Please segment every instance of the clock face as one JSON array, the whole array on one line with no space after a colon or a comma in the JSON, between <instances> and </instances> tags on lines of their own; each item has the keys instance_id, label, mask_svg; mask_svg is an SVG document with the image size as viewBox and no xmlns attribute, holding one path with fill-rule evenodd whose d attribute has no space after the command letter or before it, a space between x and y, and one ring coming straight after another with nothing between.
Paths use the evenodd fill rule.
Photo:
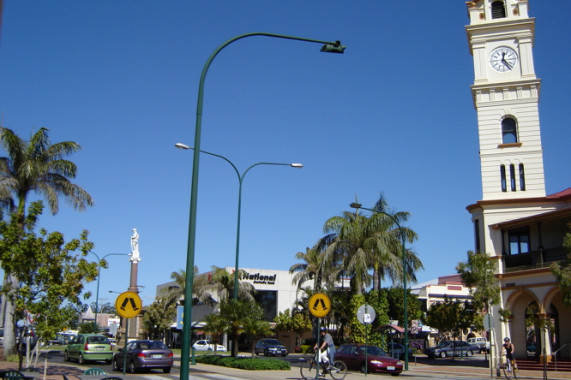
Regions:
<instances>
[{"instance_id":1,"label":"clock face","mask_svg":"<svg viewBox=\"0 0 571 380\"><path fill-rule=\"evenodd\" d=\"M490 64L493 69L498 72L508 72L512 70L515 66L517 62L518 58L517 53L512 49L508 47L500 47L493 50L490 56Z\"/></svg>"}]
</instances>

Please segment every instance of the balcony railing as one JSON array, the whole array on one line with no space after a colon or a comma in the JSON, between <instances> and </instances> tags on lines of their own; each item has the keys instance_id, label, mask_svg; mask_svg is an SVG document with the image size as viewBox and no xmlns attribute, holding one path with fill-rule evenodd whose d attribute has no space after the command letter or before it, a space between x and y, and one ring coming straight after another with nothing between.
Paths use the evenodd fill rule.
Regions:
<instances>
[{"instance_id":1,"label":"balcony railing","mask_svg":"<svg viewBox=\"0 0 571 380\"><path fill-rule=\"evenodd\" d=\"M567 253L564 247L557 247L541 250L537 250L527 253L512 255L508 255L504 256L504 260L506 272L514 272L514 271L531 269L548 267L553 262L564 260L566 257Z\"/></svg>"}]
</instances>

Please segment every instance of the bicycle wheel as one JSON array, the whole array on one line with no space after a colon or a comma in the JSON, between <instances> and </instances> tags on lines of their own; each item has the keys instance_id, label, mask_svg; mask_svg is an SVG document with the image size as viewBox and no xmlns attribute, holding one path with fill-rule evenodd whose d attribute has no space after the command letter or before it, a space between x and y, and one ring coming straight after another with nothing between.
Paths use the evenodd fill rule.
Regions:
<instances>
[{"instance_id":1,"label":"bicycle wheel","mask_svg":"<svg viewBox=\"0 0 571 380\"><path fill-rule=\"evenodd\" d=\"M504 365L503 368L503 372L506 379L512 379L513 374L511 364L508 360Z\"/></svg>"},{"instance_id":2,"label":"bicycle wheel","mask_svg":"<svg viewBox=\"0 0 571 380\"><path fill-rule=\"evenodd\" d=\"M513 368L513 375L514 379L518 379L519 376L519 372L518 368Z\"/></svg>"},{"instance_id":3,"label":"bicycle wheel","mask_svg":"<svg viewBox=\"0 0 571 380\"><path fill-rule=\"evenodd\" d=\"M302 363L302 364L300 368L300 373L303 379L307 380L310 379L314 379L315 377L315 362L313 359L309 359Z\"/></svg>"},{"instance_id":4,"label":"bicycle wheel","mask_svg":"<svg viewBox=\"0 0 571 380\"><path fill-rule=\"evenodd\" d=\"M336 360L330 370L330 374L332 378L336 380L340 380L344 379L347 373L347 368L346 364L342 361L338 360L337 362Z\"/></svg>"}]
</instances>

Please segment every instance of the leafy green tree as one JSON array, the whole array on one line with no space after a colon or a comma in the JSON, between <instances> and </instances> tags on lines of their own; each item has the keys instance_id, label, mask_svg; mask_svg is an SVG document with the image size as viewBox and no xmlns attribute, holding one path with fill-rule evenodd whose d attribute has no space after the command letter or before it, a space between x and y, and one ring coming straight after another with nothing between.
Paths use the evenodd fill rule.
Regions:
<instances>
[{"instance_id":1,"label":"leafy green tree","mask_svg":"<svg viewBox=\"0 0 571 380\"><path fill-rule=\"evenodd\" d=\"M424 321L427 325L438 330L442 338L449 339L460 335L461 332L470 327L473 323L474 317L474 313L466 308L464 303L458 301L454 301L446 297L445 301L431 306Z\"/></svg>"},{"instance_id":2,"label":"leafy green tree","mask_svg":"<svg viewBox=\"0 0 571 380\"><path fill-rule=\"evenodd\" d=\"M55 333L69 326L70 320L77 316L69 305L77 305L81 303L80 298L85 282L95 280L97 273L96 263L88 263L84 258L94 246L89 240L87 231L83 231L80 237L66 243L62 234L58 232L49 233L42 228L37 236L34 228L43 208L41 200L32 203L23 222L24 230L21 229L21 221L15 213L11 215L10 221L0 220L0 258L8 257L12 260L4 265L18 280L18 293L11 293L9 289L5 290L11 295L10 302L15 305L15 317L23 317L25 312L36 317L35 333L42 343L55 338Z\"/></svg>"},{"instance_id":3,"label":"leafy green tree","mask_svg":"<svg viewBox=\"0 0 571 380\"><path fill-rule=\"evenodd\" d=\"M296 338L296 345L300 345L300 336L306 331L311 330L312 326L311 321L307 314L299 312L298 310L292 309L290 312L290 309L287 309L283 312L279 312L277 316L274 319L275 324L276 322L275 329L277 331L282 331L294 333Z\"/></svg>"},{"instance_id":4,"label":"leafy green tree","mask_svg":"<svg viewBox=\"0 0 571 380\"><path fill-rule=\"evenodd\" d=\"M159 296L154 301L147 309L143 317L143 326L149 337L156 340L164 340L167 331L173 322L172 322L176 317L176 309L177 305L169 302L165 296Z\"/></svg>"},{"instance_id":5,"label":"leafy green tree","mask_svg":"<svg viewBox=\"0 0 571 380\"><path fill-rule=\"evenodd\" d=\"M563 294L563 302L567 307L571 306L571 233L567 233L564 238L563 246L567 251L567 258L560 263L556 262L551 265L551 269L553 274L556 279Z\"/></svg>"},{"instance_id":6,"label":"leafy green tree","mask_svg":"<svg viewBox=\"0 0 571 380\"><path fill-rule=\"evenodd\" d=\"M261 307L257 305L253 304L252 306L253 310L244 317L242 324L242 331L249 339L250 343L250 347L252 358L255 354L254 349L256 340L259 338L270 335L272 334L271 325L266 321L262 320L263 311Z\"/></svg>"},{"instance_id":7,"label":"leafy green tree","mask_svg":"<svg viewBox=\"0 0 571 380\"><path fill-rule=\"evenodd\" d=\"M76 177L77 169L76 165L64 157L80 150L80 146L76 143L70 141L50 144L47 128L41 128L30 137L29 141L24 141L11 130L0 126L0 144L7 153L8 157L0 157L0 204L5 205L11 213L15 214L16 222L21 228L23 234L24 228L26 207L29 194L36 193L43 197L47 202L52 214L56 214L59 209L59 199L62 195L75 209L82 210L93 204L91 196L83 189L69 180ZM6 356L12 354L15 348L14 323L15 308L13 301L19 289L19 278L9 269L15 259L7 255L2 258L1 266L4 271L3 298L1 304L5 305L4 314L4 336L3 343Z\"/></svg>"},{"instance_id":8,"label":"leafy green tree","mask_svg":"<svg viewBox=\"0 0 571 380\"><path fill-rule=\"evenodd\" d=\"M470 288L470 293L473 295L474 305L479 312L490 312L491 306L500 303L500 288L494 273L494 263L488 255L474 252L468 250L468 261L459 263L456 268L461 277L464 284Z\"/></svg>"},{"instance_id":9,"label":"leafy green tree","mask_svg":"<svg viewBox=\"0 0 571 380\"><path fill-rule=\"evenodd\" d=\"M225 332L226 325L226 321L217 313L211 313L213 314L206 315L204 319L205 321L205 325L203 328L203 330L211 334L213 343L222 343L219 340L220 335ZM214 345L215 353L217 350L217 345Z\"/></svg>"},{"instance_id":10,"label":"leafy green tree","mask_svg":"<svg viewBox=\"0 0 571 380\"><path fill-rule=\"evenodd\" d=\"M403 287L392 287L390 288L384 288L379 292L387 299L388 305L388 314L391 320L398 320L400 326L404 326L404 304ZM407 318L410 326L410 321L421 318L422 315L421 304L416 295L411 293L409 288L407 290Z\"/></svg>"},{"instance_id":11,"label":"leafy green tree","mask_svg":"<svg viewBox=\"0 0 571 380\"><path fill-rule=\"evenodd\" d=\"M258 306L252 302L243 300L226 299L220 303L220 310L217 315L223 331L231 337L233 342L237 342L239 334L243 332L245 323L250 323L249 320L261 320L263 314ZM232 345L231 355L236 358L238 351L237 344Z\"/></svg>"}]
</instances>

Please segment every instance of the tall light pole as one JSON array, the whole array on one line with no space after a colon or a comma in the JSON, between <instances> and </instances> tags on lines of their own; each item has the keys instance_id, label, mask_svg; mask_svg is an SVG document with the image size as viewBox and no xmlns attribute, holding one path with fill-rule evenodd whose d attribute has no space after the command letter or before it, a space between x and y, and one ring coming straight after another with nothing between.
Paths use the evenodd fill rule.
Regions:
<instances>
[{"instance_id":1,"label":"tall light pole","mask_svg":"<svg viewBox=\"0 0 571 380\"><path fill-rule=\"evenodd\" d=\"M401 243L402 249L402 267L403 297L404 319L404 348L405 370L408 370L409 359L408 357L409 353L408 340L408 320L407 297L407 265L405 243L406 240L405 231L401 226L397 220L391 215L385 212L364 207L359 203L354 202L350 204L351 208L367 210L375 214L383 214L387 216L396 224L399 229L402 241Z\"/></svg>"},{"instance_id":2,"label":"tall light pole","mask_svg":"<svg viewBox=\"0 0 571 380\"><path fill-rule=\"evenodd\" d=\"M99 296L100 280L100 274L102 266L101 264L104 259L109 256L130 256L129 254L119 253L111 253L104 255L101 259L95 252L91 251L89 252L91 253L97 257L98 261L98 270L97 279L96 298L95 312L94 329L94 333L97 333L98 329L97 325L98 305Z\"/></svg>"},{"instance_id":3,"label":"tall light pole","mask_svg":"<svg viewBox=\"0 0 571 380\"><path fill-rule=\"evenodd\" d=\"M221 158L231 165L235 172L238 178L239 184L238 200L237 223L236 243L235 256L234 288L233 291L233 299L237 300L238 296L239 278L239 261L240 239L241 213L241 203L243 179L250 169L256 166L265 165L269 165L288 166L296 168L303 168L303 164L299 163L287 163L259 162L250 166L241 174L233 162L232 162L227 158L221 155L202 150L199 152ZM175 146L180 149L188 149L193 150L193 148L181 143L176 143Z\"/></svg>"},{"instance_id":4,"label":"tall light pole","mask_svg":"<svg viewBox=\"0 0 571 380\"><path fill-rule=\"evenodd\" d=\"M186 270L185 291L183 318L183 335L181 355L181 361L180 380L188 380L189 374L190 338L191 333L192 313L195 247L196 227L197 203L198 186L202 115L204 86L206 75L212 62L222 49L234 42L247 37L260 36L309 42L323 44L321 51L326 52L343 53L345 47L341 45L340 41L333 42L316 40L269 33L250 33L233 37L216 48L207 60L203 68L199 82L195 128L195 133L193 163L193 169L191 183L191 188L188 237Z\"/></svg>"}]
</instances>

